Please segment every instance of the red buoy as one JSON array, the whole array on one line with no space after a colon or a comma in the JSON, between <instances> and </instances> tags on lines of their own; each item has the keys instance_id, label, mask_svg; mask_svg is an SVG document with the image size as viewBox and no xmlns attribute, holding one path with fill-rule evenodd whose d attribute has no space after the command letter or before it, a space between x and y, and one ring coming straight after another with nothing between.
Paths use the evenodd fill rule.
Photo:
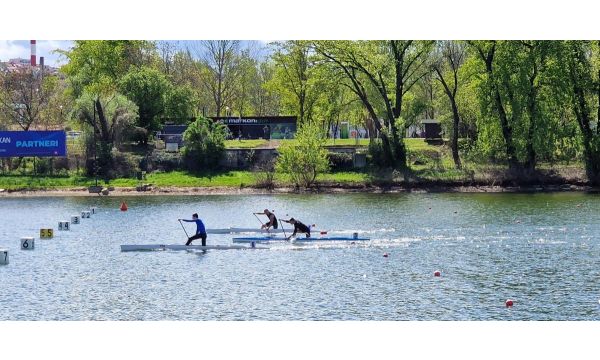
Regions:
<instances>
[{"instance_id":1,"label":"red buoy","mask_svg":"<svg viewBox=\"0 0 600 360\"><path fill-rule=\"evenodd\" d=\"M509 299L505 302L506 307L512 307L513 305L513 300Z\"/></svg>"},{"instance_id":2,"label":"red buoy","mask_svg":"<svg viewBox=\"0 0 600 360\"><path fill-rule=\"evenodd\" d=\"M441 276L441 272L438 270L437 269L434 273L435 278L436 277L440 277Z\"/></svg>"},{"instance_id":3,"label":"red buoy","mask_svg":"<svg viewBox=\"0 0 600 360\"><path fill-rule=\"evenodd\" d=\"M123 201L121 204L120 209L122 211L127 211L128 209L128 208L127 204Z\"/></svg>"},{"instance_id":4,"label":"red buoy","mask_svg":"<svg viewBox=\"0 0 600 360\"><path fill-rule=\"evenodd\" d=\"M383 257L387 257L385 258L389 257L389 255L387 252L383 254Z\"/></svg>"}]
</instances>

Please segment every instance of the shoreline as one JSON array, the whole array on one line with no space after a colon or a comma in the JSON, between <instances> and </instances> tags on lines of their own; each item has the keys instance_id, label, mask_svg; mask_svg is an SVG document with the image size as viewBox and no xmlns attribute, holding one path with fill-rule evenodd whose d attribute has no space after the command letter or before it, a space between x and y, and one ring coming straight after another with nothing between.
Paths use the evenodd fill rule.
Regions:
<instances>
[{"instance_id":1,"label":"shoreline","mask_svg":"<svg viewBox=\"0 0 600 360\"><path fill-rule=\"evenodd\" d=\"M135 196L169 196L204 195L265 195L288 194L329 194L362 193L384 194L393 193L536 193L559 192L600 192L599 188L586 185L573 184L551 185L508 186L488 185L448 185L423 184L415 186L408 186L393 185L389 186L357 185L335 185L321 186L309 189L296 189L292 187L278 187L272 190L255 187L155 187L146 191L137 191L135 187L117 187L107 195L103 195L89 192L87 188L80 187L72 188L37 189L21 190L8 190L0 189L0 198L81 196L86 197Z\"/></svg>"}]
</instances>

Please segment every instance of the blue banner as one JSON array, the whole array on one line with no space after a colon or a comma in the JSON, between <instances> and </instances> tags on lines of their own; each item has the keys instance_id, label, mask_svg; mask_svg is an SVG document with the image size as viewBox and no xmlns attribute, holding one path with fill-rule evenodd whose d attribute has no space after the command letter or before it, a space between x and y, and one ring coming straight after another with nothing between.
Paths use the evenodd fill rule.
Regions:
<instances>
[{"instance_id":1,"label":"blue banner","mask_svg":"<svg viewBox=\"0 0 600 360\"><path fill-rule=\"evenodd\" d=\"M0 131L0 157L62 157L66 156L66 135L64 131Z\"/></svg>"}]
</instances>

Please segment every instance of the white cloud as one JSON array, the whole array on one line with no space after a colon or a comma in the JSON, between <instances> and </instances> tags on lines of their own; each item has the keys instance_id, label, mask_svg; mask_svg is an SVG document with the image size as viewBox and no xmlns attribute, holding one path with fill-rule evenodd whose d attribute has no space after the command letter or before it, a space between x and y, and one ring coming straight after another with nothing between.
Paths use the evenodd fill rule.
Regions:
<instances>
[{"instance_id":1,"label":"white cloud","mask_svg":"<svg viewBox=\"0 0 600 360\"><path fill-rule=\"evenodd\" d=\"M0 40L0 61L6 61L12 58L23 57L27 59L29 51L29 47L25 48L22 44L22 41L8 40Z\"/></svg>"},{"instance_id":2,"label":"white cloud","mask_svg":"<svg viewBox=\"0 0 600 360\"><path fill-rule=\"evenodd\" d=\"M72 41L58 40L37 40L36 53L38 57L44 56L46 65L57 67L61 65L66 61L59 56L60 55L52 52L57 49L69 49L72 45ZM0 61L7 61L13 58L21 58L28 59L30 56L30 44L29 40L0 40Z\"/></svg>"}]
</instances>

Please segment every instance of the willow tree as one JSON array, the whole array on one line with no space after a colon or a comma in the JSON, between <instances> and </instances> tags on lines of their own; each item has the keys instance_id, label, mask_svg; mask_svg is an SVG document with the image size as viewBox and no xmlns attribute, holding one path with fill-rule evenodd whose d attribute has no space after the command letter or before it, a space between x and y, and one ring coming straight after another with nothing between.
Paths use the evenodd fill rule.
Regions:
<instances>
[{"instance_id":1,"label":"willow tree","mask_svg":"<svg viewBox=\"0 0 600 360\"><path fill-rule=\"evenodd\" d=\"M588 41L568 41L563 43L562 60L566 63L567 79L566 86L573 111L579 127L584 150L584 158L587 176L590 182L596 185L600 184L600 65L600 42L595 43ZM597 114L594 120L594 113Z\"/></svg>"},{"instance_id":2,"label":"willow tree","mask_svg":"<svg viewBox=\"0 0 600 360\"><path fill-rule=\"evenodd\" d=\"M68 63L61 67L61 71L67 75L71 93L76 100L77 105L73 113L81 122L91 125L98 137L100 150L99 155L99 163L104 164L103 173L108 177L113 165L112 156L112 148L123 127L115 125L125 123L122 119L127 119L127 123L137 116L137 107L130 102L123 100L117 92L119 80L125 76L133 67L140 66L151 57L151 53L154 45L146 41L109 41L87 40L74 42L74 46L69 50L60 52L68 59Z\"/></svg>"},{"instance_id":3,"label":"willow tree","mask_svg":"<svg viewBox=\"0 0 600 360\"><path fill-rule=\"evenodd\" d=\"M409 41L392 40L388 41L313 41L313 47L331 66L342 74L347 79L344 83L360 100L372 119L381 137L382 141L385 165L403 169L406 168L406 150L403 140L405 129L405 124L401 117L403 109L403 96L424 76L429 72L426 62L432 43L428 41Z\"/></svg>"},{"instance_id":4,"label":"willow tree","mask_svg":"<svg viewBox=\"0 0 600 360\"><path fill-rule=\"evenodd\" d=\"M457 94L459 87L459 71L466 57L466 49L463 43L455 41L442 41L437 43L436 55L433 62L432 67L439 81L442 85L445 93L451 106L453 119L451 145L453 160L457 168L461 168L461 163L458 150L459 125L460 119L457 102Z\"/></svg>"},{"instance_id":5,"label":"willow tree","mask_svg":"<svg viewBox=\"0 0 600 360\"><path fill-rule=\"evenodd\" d=\"M326 85L323 75L323 69L317 66L317 60L314 51L311 47L309 42L305 41L287 41L283 42L274 43L275 51L272 56L275 66L275 73L268 87L273 91L278 91L280 94L281 102L284 109L297 115L299 124L303 124L312 120L314 111L318 101L323 95Z\"/></svg>"}]
</instances>

